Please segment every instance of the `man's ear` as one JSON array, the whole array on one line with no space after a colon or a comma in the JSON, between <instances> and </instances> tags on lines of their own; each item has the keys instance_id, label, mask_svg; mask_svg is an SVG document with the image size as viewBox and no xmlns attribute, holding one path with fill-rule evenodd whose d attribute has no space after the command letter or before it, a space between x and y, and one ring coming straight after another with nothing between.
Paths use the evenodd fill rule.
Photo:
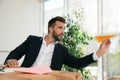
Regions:
<instances>
[{"instance_id":1,"label":"man's ear","mask_svg":"<svg viewBox=\"0 0 120 80\"><path fill-rule=\"evenodd\" d=\"M52 32L53 32L53 27L49 27L49 31Z\"/></svg>"}]
</instances>

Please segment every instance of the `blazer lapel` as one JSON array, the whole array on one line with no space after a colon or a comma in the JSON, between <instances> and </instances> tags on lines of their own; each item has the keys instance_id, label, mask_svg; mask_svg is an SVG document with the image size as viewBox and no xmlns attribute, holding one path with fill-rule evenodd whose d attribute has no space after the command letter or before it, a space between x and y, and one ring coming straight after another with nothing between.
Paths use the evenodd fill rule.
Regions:
<instances>
[{"instance_id":1,"label":"blazer lapel","mask_svg":"<svg viewBox=\"0 0 120 80\"><path fill-rule=\"evenodd\" d=\"M35 53L33 57L34 57L32 62L35 62L35 60L36 60L40 50L42 44L43 38L40 39L40 40L36 42L36 47L34 49ZM32 64L33 64L34 63L32 63Z\"/></svg>"},{"instance_id":2,"label":"blazer lapel","mask_svg":"<svg viewBox=\"0 0 120 80\"><path fill-rule=\"evenodd\" d=\"M59 64L57 60L59 57L59 53L58 55L59 49L59 45L58 42L55 46L52 59L51 64L51 69L55 70L59 70L57 69L61 66L57 65Z\"/></svg>"}]
</instances>

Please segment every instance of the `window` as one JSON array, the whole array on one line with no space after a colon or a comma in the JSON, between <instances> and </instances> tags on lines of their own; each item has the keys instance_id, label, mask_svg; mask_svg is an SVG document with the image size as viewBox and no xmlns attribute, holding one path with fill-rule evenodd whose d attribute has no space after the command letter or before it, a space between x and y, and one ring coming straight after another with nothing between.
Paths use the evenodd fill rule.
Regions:
<instances>
[{"instance_id":1,"label":"window","mask_svg":"<svg viewBox=\"0 0 120 80\"><path fill-rule=\"evenodd\" d=\"M119 9L120 5L119 6L120 1L118 0L103 0L103 33L106 33L104 34L109 33L120 33L120 7Z\"/></svg>"},{"instance_id":2,"label":"window","mask_svg":"<svg viewBox=\"0 0 120 80\"><path fill-rule=\"evenodd\" d=\"M104 55L104 63L103 61L104 65L103 66L104 80L113 80L116 76L120 75L120 71L119 67L120 69L120 65L119 62L120 64L120 7L119 9L120 5L119 6L120 1L118 0L103 0L103 34L119 34L119 35L117 35L113 38L111 39L111 43L112 42L108 52L106 55L105 57Z\"/></svg>"},{"instance_id":3,"label":"window","mask_svg":"<svg viewBox=\"0 0 120 80\"><path fill-rule=\"evenodd\" d=\"M118 75L119 77L120 73L120 68L119 70L120 66L120 35L119 35L115 36L115 37L111 39L112 44L111 45L109 51L105 57L104 55L104 79L107 80L114 80L114 77L116 80Z\"/></svg>"},{"instance_id":4,"label":"window","mask_svg":"<svg viewBox=\"0 0 120 80\"><path fill-rule=\"evenodd\" d=\"M82 10L83 10L83 17L84 15L83 19L84 19L83 23L83 27L82 27L84 31L90 34L95 35L97 34L97 1L95 0L69 0L69 13L71 13L72 15L73 11Z\"/></svg>"},{"instance_id":5,"label":"window","mask_svg":"<svg viewBox=\"0 0 120 80\"><path fill-rule=\"evenodd\" d=\"M56 16L63 16L64 14L64 0L48 0L44 2L44 33L45 35L48 31L47 29L48 23L48 21L52 18Z\"/></svg>"}]
</instances>

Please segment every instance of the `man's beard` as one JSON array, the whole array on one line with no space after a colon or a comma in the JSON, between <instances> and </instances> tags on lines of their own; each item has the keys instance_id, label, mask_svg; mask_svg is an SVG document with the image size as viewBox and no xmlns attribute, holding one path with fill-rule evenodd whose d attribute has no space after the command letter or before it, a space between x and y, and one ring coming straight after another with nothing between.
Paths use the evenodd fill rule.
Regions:
<instances>
[{"instance_id":1,"label":"man's beard","mask_svg":"<svg viewBox=\"0 0 120 80\"><path fill-rule=\"evenodd\" d=\"M56 41L60 41L62 39L59 39L59 38L55 31L54 30L52 35L53 37Z\"/></svg>"}]
</instances>

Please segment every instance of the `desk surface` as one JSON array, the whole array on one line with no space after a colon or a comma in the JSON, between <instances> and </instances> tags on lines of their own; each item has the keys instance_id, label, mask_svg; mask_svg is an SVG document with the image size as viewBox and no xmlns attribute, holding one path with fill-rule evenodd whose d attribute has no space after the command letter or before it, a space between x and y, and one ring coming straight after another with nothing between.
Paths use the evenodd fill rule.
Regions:
<instances>
[{"instance_id":1,"label":"desk surface","mask_svg":"<svg viewBox=\"0 0 120 80\"><path fill-rule=\"evenodd\" d=\"M81 74L79 73L73 72L69 72L57 71L53 71L53 72L46 74L41 74L43 75L37 74L30 74L26 73L14 72L4 73L0 73L0 80L83 80L81 78Z\"/></svg>"}]
</instances>

